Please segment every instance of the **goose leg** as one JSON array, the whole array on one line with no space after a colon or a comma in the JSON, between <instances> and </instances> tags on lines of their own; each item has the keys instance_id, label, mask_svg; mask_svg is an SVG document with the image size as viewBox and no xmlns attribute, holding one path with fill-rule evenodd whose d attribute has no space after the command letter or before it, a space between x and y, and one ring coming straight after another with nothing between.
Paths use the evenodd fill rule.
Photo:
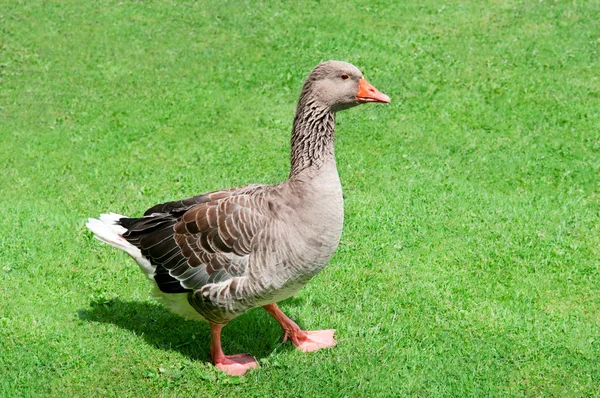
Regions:
<instances>
[{"instance_id":1,"label":"goose leg","mask_svg":"<svg viewBox=\"0 0 600 398\"><path fill-rule=\"evenodd\" d=\"M284 342L289 338L297 348L304 352L309 352L316 351L320 349L332 347L336 345L336 342L333 337L335 330L331 329L327 330L313 331L304 331L293 321L284 314L279 308L276 303L273 303L262 307L279 322L284 331Z\"/></svg>"},{"instance_id":2,"label":"goose leg","mask_svg":"<svg viewBox=\"0 0 600 398\"><path fill-rule=\"evenodd\" d=\"M216 368L232 376L241 376L248 370L252 368L257 368L258 364L254 358L247 354L240 354L225 356L222 350L221 343L221 331L224 325L210 324L211 336L211 340L210 351L213 362L215 364Z\"/></svg>"}]
</instances>

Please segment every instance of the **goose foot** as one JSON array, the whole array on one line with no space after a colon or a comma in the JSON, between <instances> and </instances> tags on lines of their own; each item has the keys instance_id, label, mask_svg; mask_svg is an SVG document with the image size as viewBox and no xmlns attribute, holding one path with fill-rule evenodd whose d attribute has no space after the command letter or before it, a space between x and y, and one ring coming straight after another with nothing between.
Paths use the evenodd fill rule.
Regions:
<instances>
[{"instance_id":1,"label":"goose foot","mask_svg":"<svg viewBox=\"0 0 600 398\"><path fill-rule=\"evenodd\" d=\"M222 371L231 376L240 376L244 375L246 371L250 369L254 369L258 368L258 364L256 360L251 355L245 354L238 354L234 355L224 356L221 358L217 358L214 360L216 368Z\"/></svg>"},{"instance_id":2,"label":"goose foot","mask_svg":"<svg viewBox=\"0 0 600 398\"><path fill-rule=\"evenodd\" d=\"M338 343L334 339L335 329L312 331L303 331L301 329L288 335L288 332L284 337L284 342L289 337L293 344L300 350L304 352L312 352L320 349L329 348L334 346Z\"/></svg>"},{"instance_id":3,"label":"goose foot","mask_svg":"<svg viewBox=\"0 0 600 398\"><path fill-rule=\"evenodd\" d=\"M312 352L320 349L332 347L337 344L333 337L335 332L333 329L316 331L304 331L294 322L283 313L275 303L263 306L263 308L279 322L285 334L284 337L284 342L289 338L296 347L304 352Z\"/></svg>"},{"instance_id":4,"label":"goose foot","mask_svg":"<svg viewBox=\"0 0 600 398\"><path fill-rule=\"evenodd\" d=\"M221 345L221 331L224 325L218 324L210 324L211 336L211 345L210 350L212 359L217 369L222 371L231 376L243 376L247 370L257 368L259 363L249 354L224 355Z\"/></svg>"}]
</instances>

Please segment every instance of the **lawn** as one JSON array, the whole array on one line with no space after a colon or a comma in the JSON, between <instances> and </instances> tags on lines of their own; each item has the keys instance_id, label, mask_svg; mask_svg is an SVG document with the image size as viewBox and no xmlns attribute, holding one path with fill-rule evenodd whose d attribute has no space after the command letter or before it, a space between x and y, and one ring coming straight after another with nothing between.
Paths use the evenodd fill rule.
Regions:
<instances>
[{"instance_id":1,"label":"lawn","mask_svg":"<svg viewBox=\"0 0 600 398\"><path fill-rule=\"evenodd\" d=\"M316 1L281 2L77 1L2 1L0 10L0 396L259 396L600 396L600 1ZM345 197L345 228L340 247L329 266L294 297L280 306L304 328L336 328L337 348L305 355L283 342L280 327L262 309L253 310L230 323L222 332L226 353L249 352L263 365L243 378L226 377L209 364L208 326L172 315L148 296L150 286L128 256L95 240L85 228L86 218L110 211L136 216L155 203L248 183L277 183L289 173L289 139L295 104L304 78L319 61L342 59L358 65L370 82L393 99L389 106L367 105L338 114L336 154Z\"/></svg>"}]
</instances>

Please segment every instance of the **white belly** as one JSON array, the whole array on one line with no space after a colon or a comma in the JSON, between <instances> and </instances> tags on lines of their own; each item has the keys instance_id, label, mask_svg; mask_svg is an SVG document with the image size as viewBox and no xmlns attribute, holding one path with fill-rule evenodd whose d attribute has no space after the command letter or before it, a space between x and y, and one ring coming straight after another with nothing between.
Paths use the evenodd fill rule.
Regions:
<instances>
[{"instance_id":1,"label":"white belly","mask_svg":"<svg viewBox=\"0 0 600 398\"><path fill-rule=\"evenodd\" d=\"M154 281L151 295L173 312L185 318L192 320L196 320L207 321L189 304L188 297L188 293L165 293L160 290Z\"/></svg>"}]
</instances>

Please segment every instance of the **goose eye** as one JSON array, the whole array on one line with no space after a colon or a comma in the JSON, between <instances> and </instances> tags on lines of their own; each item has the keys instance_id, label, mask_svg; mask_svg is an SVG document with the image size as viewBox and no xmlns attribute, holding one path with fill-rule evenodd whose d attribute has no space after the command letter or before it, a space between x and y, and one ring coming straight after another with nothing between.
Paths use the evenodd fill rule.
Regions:
<instances>
[{"instance_id":1,"label":"goose eye","mask_svg":"<svg viewBox=\"0 0 600 398\"><path fill-rule=\"evenodd\" d=\"M343 80L347 80L349 77L349 75L347 74L342 74L341 77Z\"/></svg>"}]
</instances>

